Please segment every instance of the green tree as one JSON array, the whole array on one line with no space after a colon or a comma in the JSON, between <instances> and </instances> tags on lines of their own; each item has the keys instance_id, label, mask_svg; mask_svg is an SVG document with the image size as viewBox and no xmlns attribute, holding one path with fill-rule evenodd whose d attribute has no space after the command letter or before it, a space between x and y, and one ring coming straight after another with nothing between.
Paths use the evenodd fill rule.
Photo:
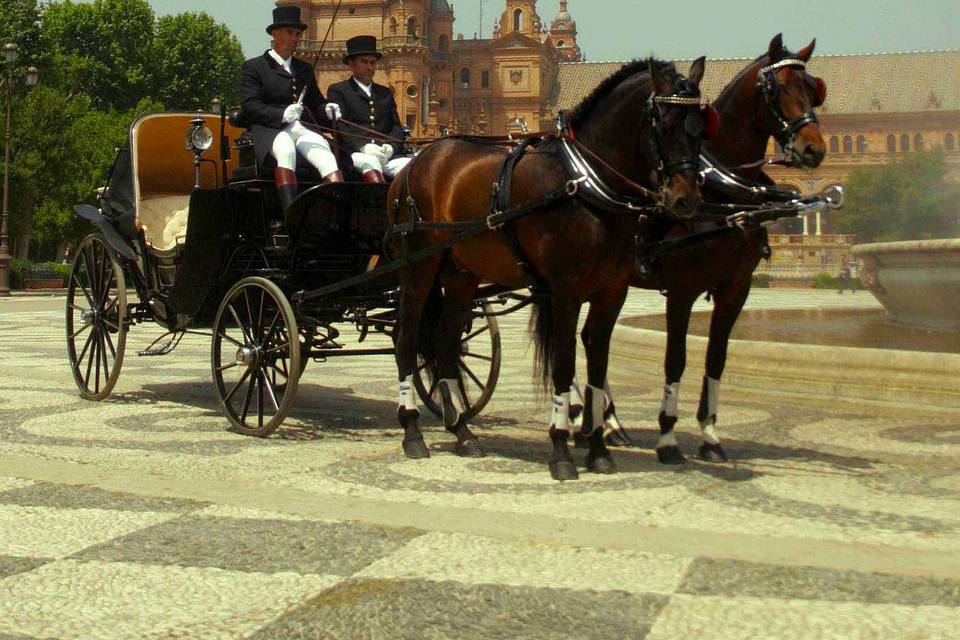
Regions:
<instances>
[{"instance_id":1,"label":"green tree","mask_svg":"<svg viewBox=\"0 0 960 640\"><path fill-rule=\"evenodd\" d=\"M0 0L0 42L0 46L10 42L16 44L20 50L21 60L31 60L30 64L36 65L34 58L39 56L41 27L40 19L41 9L38 0Z\"/></svg>"},{"instance_id":2,"label":"green tree","mask_svg":"<svg viewBox=\"0 0 960 640\"><path fill-rule=\"evenodd\" d=\"M834 221L839 232L855 234L860 242L872 242L942 238L954 238L960 236L960 187L947 181L947 169L943 153L939 151L910 153L889 165L859 168L852 172L846 184L846 201L843 209L835 213Z\"/></svg>"},{"instance_id":3,"label":"green tree","mask_svg":"<svg viewBox=\"0 0 960 640\"><path fill-rule=\"evenodd\" d=\"M226 26L219 24L207 13L182 13L175 16L162 16L157 22L151 58L153 62L152 96L170 109L189 110L200 108L207 109L214 97L230 105L239 104L239 72L244 59L241 45Z\"/></svg>"},{"instance_id":4,"label":"green tree","mask_svg":"<svg viewBox=\"0 0 960 640\"><path fill-rule=\"evenodd\" d=\"M44 48L51 52L50 78L49 83L62 89L68 95L87 94L96 108L126 110L135 107L140 99L148 96L151 47L153 40L155 21L153 12L146 0L96 0L90 3L75 3L70 0L48 4L43 13L43 30Z\"/></svg>"}]
</instances>

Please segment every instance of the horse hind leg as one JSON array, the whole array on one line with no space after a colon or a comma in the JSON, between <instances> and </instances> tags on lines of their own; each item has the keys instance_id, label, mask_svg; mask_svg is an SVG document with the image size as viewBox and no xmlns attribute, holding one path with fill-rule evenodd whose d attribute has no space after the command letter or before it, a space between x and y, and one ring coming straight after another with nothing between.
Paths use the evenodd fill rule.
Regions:
<instances>
[{"instance_id":1,"label":"horse hind leg","mask_svg":"<svg viewBox=\"0 0 960 640\"><path fill-rule=\"evenodd\" d=\"M446 430L457 437L455 454L462 457L484 457L485 453L478 438L470 430L466 420L467 404L460 369L460 339L472 312L473 300L479 281L473 275L458 274L444 281L445 288L444 303L436 338L437 371L440 378L439 382L443 419Z\"/></svg>"},{"instance_id":2,"label":"horse hind leg","mask_svg":"<svg viewBox=\"0 0 960 640\"><path fill-rule=\"evenodd\" d=\"M705 461L718 463L727 462L728 458L721 444L715 428L717 417L717 409L720 381L705 374L697 416L701 429L702 441L698 452L701 459Z\"/></svg>"}]
</instances>

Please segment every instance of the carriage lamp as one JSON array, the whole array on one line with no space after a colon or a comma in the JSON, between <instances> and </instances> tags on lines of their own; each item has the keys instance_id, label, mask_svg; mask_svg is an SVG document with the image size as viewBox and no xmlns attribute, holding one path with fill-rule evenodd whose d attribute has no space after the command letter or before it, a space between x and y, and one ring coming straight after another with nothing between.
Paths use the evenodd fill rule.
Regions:
<instances>
[{"instance_id":1,"label":"carriage lamp","mask_svg":"<svg viewBox=\"0 0 960 640\"><path fill-rule=\"evenodd\" d=\"M212 131L207 127L201 111L198 111L196 117L190 121L190 127L187 132L186 137L186 148L194 154L195 179L194 189L200 189L200 166L203 161L202 154L213 145L214 137Z\"/></svg>"}]
</instances>

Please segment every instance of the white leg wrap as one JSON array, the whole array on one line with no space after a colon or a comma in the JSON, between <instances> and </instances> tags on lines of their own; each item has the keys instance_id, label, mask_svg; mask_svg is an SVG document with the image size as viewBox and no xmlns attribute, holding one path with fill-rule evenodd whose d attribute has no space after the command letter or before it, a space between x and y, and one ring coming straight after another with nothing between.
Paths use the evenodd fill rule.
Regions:
<instances>
[{"instance_id":1,"label":"white leg wrap","mask_svg":"<svg viewBox=\"0 0 960 640\"><path fill-rule=\"evenodd\" d=\"M380 160L380 159L375 156L358 152L354 152L351 156L355 168L362 173L373 171L383 172L384 169Z\"/></svg>"},{"instance_id":2,"label":"white leg wrap","mask_svg":"<svg viewBox=\"0 0 960 640\"><path fill-rule=\"evenodd\" d=\"M715 429L717 408L718 404L720 380L707 377L706 393L707 415L706 419L700 423L703 441L709 444L719 444L720 442Z\"/></svg>"},{"instance_id":3,"label":"white leg wrap","mask_svg":"<svg viewBox=\"0 0 960 640\"><path fill-rule=\"evenodd\" d=\"M465 412L464 404L460 392L458 380L454 379L441 379L439 384L446 387L449 393L450 398L455 414L450 421L446 415L444 417L445 424L455 424ZM447 409L444 406L444 411Z\"/></svg>"},{"instance_id":4,"label":"white leg wrap","mask_svg":"<svg viewBox=\"0 0 960 640\"><path fill-rule=\"evenodd\" d=\"M399 405L403 410L419 412L416 402L416 397L413 382L413 376L411 373L399 386Z\"/></svg>"},{"instance_id":5,"label":"white leg wrap","mask_svg":"<svg viewBox=\"0 0 960 640\"><path fill-rule=\"evenodd\" d=\"M612 393L610 388L609 379L604 381L604 391L606 395L607 405L613 403L613 398Z\"/></svg>"},{"instance_id":6,"label":"white leg wrap","mask_svg":"<svg viewBox=\"0 0 960 640\"><path fill-rule=\"evenodd\" d=\"M400 156L402 157L395 157L389 160L384 168L384 174L387 179L392 179L404 168L411 162L412 158L410 157Z\"/></svg>"},{"instance_id":7,"label":"white leg wrap","mask_svg":"<svg viewBox=\"0 0 960 640\"><path fill-rule=\"evenodd\" d=\"M676 417L678 413L679 389L680 383L674 383L664 385L664 393L661 410L666 416Z\"/></svg>"},{"instance_id":8,"label":"white leg wrap","mask_svg":"<svg viewBox=\"0 0 960 640\"><path fill-rule=\"evenodd\" d=\"M656 450L664 447L671 446L675 447L678 446L678 443L673 430L672 430L667 433L660 436L656 445Z\"/></svg>"},{"instance_id":9,"label":"white leg wrap","mask_svg":"<svg viewBox=\"0 0 960 640\"><path fill-rule=\"evenodd\" d=\"M580 387L577 376L574 375L571 386L571 397L574 402L578 404L583 404L583 394Z\"/></svg>"},{"instance_id":10,"label":"white leg wrap","mask_svg":"<svg viewBox=\"0 0 960 640\"><path fill-rule=\"evenodd\" d=\"M570 423L569 416L571 396L571 392L566 392L561 394L553 396L553 400L550 421L550 426L558 430L570 431Z\"/></svg>"},{"instance_id":11,"label":"white leg wrap","mask_svg":"<svg viewBox=\"0 0 960 640\"><path fill-rule=\"evenodd\" d=\"M584 409L584 420L589 413L589 420L590 430L588 435L593 433L596 429L604 427L604 412L606 405L606 397L604 389L587 384L586 403Z\"/></svg>"}]
</instances>

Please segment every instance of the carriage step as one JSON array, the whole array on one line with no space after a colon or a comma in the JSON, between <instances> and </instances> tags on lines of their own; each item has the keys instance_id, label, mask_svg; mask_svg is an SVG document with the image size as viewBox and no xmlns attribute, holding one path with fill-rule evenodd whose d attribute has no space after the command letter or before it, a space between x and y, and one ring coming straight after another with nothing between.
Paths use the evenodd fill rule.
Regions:
<instances>
[{"instance_id":1,"label":"carriage step","mask_svg":"<svg viewBox=\"0 0 960 640\"><path fill-rule=\"evenodd\" d=\"M141 357L155 357L167 355L176 349L186 332L184 331L169 332L160 336L144 350L137 352L137 355ZM167 343L161 346L156 346L167 336L171 336Z\"/></svg>"}]
</instances>

